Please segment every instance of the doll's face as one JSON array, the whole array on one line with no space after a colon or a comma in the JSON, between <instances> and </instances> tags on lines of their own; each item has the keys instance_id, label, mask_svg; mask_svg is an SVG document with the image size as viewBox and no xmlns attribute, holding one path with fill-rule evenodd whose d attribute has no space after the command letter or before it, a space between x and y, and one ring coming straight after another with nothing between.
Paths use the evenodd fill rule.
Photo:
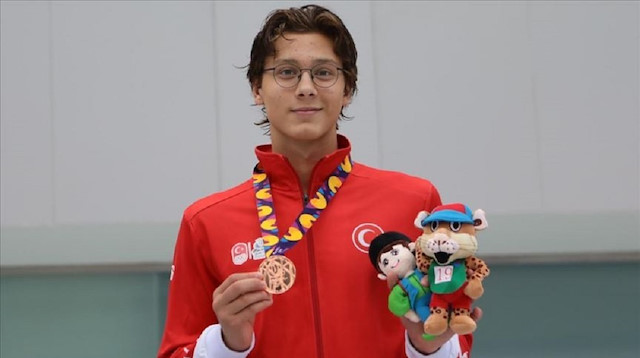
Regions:
<instances>
[{"instance_id":1,"label":"doll's face","mask_svg":"<svg viewBox=\"0 0 640 358\"><path fill-rule=\"evenodd\" d=\"M383 274L386 276L393 272L400 278L402 278L408 273L413 271L416 267L415 258L413 252L407 247L399 243L394 245L387 251L381 254L379 260L378 265Z\"/></svg>"},{"instance_id":2,"label":"doll's face","mask_svg":"<svg viewBox=\"0 0 640 358\"><path fill-rule=\"evenodd\" d=\"M423 253L432 258L440 265L448 264L458 259L465 258L474 255L477 250L478 246L475 234L475 228L473 224L454 222L434 221L424 226L424 232L419 239L420 248Z\"/></svg>"}]
</instances>

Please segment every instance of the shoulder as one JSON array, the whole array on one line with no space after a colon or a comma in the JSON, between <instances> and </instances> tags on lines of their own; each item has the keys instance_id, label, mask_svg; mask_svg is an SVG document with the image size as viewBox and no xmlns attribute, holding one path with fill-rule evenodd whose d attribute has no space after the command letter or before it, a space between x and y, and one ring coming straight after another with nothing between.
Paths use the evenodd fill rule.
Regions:
<instances>
[{"instance_id":1,"label":"shoulder","mask_svg":"<svg viewBox=\"0 0 640 358\"><path fill-rule=\"evenodd\" d=\"M252 181L249 179L232 188L215 193L199 199L194 202L185 209L184 214L184 218L187 220L191 220L202 213L219 207L223 207L232 202L239 197L246 194L252 195L253 191Z\"/></svg>"},{"instance_id":2,"label":"shoulder","mask_svg":"<svg viewBox=\"0 0 640 358\"><path fill-rule=\"evenodd\" d=\"M360 163L356 163L351 174L357 177L385 187L397 190L413 192L419 194L424 195L425 192L435 192L437 191L435 187L429 180L397 171L385 170L368 166Z\"/></svg>"}]
</instances>

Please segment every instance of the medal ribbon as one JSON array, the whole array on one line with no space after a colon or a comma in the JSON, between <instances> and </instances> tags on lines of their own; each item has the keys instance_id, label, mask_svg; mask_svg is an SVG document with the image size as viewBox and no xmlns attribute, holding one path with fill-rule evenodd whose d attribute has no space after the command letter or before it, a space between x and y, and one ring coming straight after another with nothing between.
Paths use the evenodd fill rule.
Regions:
<instances>
[{"instance_id":1,"label":"medal ribbon","mask_svg":"<svg viewBox=\"0 0 640 358\"><path fill-rule=\"evenodd\" d=\"M255 166L252 178L256 197L257 209L266 257L273 255L282 255L302 239L305 234L312 226L343 184L352 169L352 161L348 154L344 159L328 177L315 194L308 202L285 234L279 237L269 179L259 163Z\"/></svg>"}]
</instances>

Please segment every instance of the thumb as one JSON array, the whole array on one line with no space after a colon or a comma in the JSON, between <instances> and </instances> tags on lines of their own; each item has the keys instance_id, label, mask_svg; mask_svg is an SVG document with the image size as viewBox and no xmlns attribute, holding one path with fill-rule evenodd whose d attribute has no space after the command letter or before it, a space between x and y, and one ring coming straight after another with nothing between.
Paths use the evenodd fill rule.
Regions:
<instances>
[{"instance_id":1,"label":"thumb","mask_svg":"<svg viewBox=\"0 0 640 358\"><path fill-rule=\"evenodd\" d=\"M397 274L393 272L390 272L387 276L387 284L389 289L393 288L397 283L399 281L398 278Z\"/></svg>"},{"instance_id":2,"label":"thumb","mask_svg":"<svg viewBox=\"0 0 640 358\"><path fill-rule=\"evenodd\" d=\"M471 318L475 320L473 321L478 321L482 318L483 314L483 313L482 309L478 307L474 307L471 313Z\"/></svg>"}]
</instances>

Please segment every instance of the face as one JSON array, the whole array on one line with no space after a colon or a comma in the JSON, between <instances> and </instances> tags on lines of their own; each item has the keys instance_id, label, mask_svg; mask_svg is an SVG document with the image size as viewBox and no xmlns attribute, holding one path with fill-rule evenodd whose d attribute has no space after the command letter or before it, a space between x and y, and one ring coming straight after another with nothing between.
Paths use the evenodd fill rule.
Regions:
<instances>
[{"instance_id":1,"label":"face","mask_svg":"<svg viewBox=\"0 0 640 358\"><path fill-rule=\"evenodd\" d=\"M420 241L422 252L428 256L435 259L438 264L448 264L458 259L465 258L474 254L477 250L478 245L475 235L475 228L473 224L454 222L440 222L434 221L426 225Z\"/></svg>"},{"instance_id":2,"label":"face","mask_svg":"<svg viewBox=\"0 0 640 358\"><path fill-rule=\"evenodd\" d=\"M255 104L264 106L270 124L271 140L274 148L283 143L330 143L336 140L336 125L342 108L350 102L351 97L345 94L345 81L344 74L339 70L337 83L328 88L322 88L315 85L312 80L309 71L303 71L301 80L296 86L289 88L283 88L275 81L273 71L267 71L263 74L261 86L252 88ZM324 63L331 63L341 67L342 63L333 50L332 43L326 36L315 33L298 34L294 33L285 33L286 39L282 36L275 41L275 55L267 58L265 62L265 68L270 68L282 64L292 64L305 69Z\"/></svg>"},{"instance_id":3,"label":"face","mask_svg":"<svg viewBox=\"0 0 640 358\"><path fill-rule=\"evenodd\" d=\"M391 250L385 252L380 255L379 264L379 268L386 277L392 272L401 278L415 269L415 258L413 253L405 246L401 244L397 244L392 246Z\"/></svg>"}]
</instances>

